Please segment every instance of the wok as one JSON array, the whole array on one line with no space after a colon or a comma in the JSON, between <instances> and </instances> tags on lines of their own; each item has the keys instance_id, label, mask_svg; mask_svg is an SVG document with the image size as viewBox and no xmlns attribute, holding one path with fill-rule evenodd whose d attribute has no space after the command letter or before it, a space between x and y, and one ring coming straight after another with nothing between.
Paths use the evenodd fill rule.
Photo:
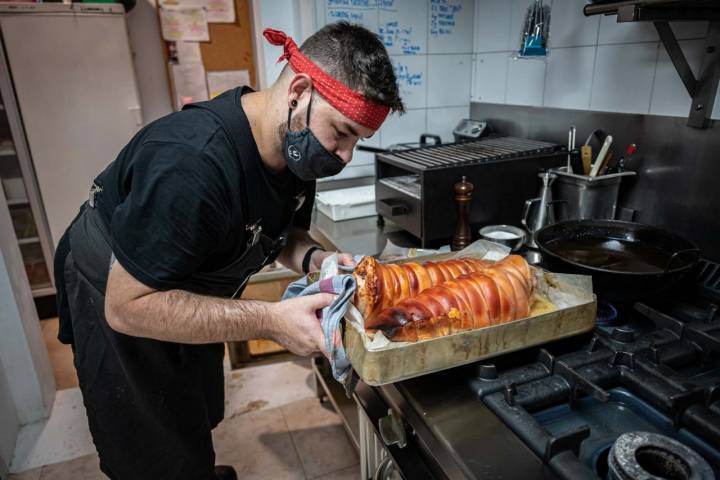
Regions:
<instances>
[{"instance_id":1,"label":"wok","mask_svg":"<svg viewBox=\"0 0 720 480\"><path fill-rule=\"evenodd\" d=\"M611 220L570 220L546 226L535 233L535 240L543 256L543 264L552 271L592 275L594 292L602 298L612 301L635 300L668 292L678 285L697 263L701 252L689 241L678 235L660 228L637 223Z\"/></svg>"}]
</instances>

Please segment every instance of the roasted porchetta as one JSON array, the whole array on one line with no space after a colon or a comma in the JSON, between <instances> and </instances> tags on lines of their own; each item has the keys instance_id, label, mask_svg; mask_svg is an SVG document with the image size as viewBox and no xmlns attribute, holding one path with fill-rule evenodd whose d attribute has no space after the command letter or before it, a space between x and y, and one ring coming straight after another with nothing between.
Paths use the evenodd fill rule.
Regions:
<instances>
[{"instance_id":1,"label":"roasted porchetta","mask_svg":"<svg viewBox=\"0 0 720 480\"><path fill-rule=\"evenodd\" d=\"M413 262L401 264L381 264L375 258L368 256L362 259L356 267L354 274L357 286L354 296L353 303L359 310L366 322L374 318L382 310L395 305L404 300L415 296L426 289L468 273L488 268L491 264L484 261L472 259L457 259L439 262L427 262L422 264Z\"/></svg>"},{"instance_id":2,"label":"roasted porchetta","mask_svg":"<svg viewBox=\"0 0 720 480\"><path fill-rule=\"evenodd\" d=\"M512 255L491 266L486 265L481 269L460 275L423 290L419 294L405 298L393 306L385 308L372 318L365 321L365 328L371 334L381 330L388 339L395 341L415 341L433 338L471 329L475 329L507 322L527 317L530 312L530 307L534 286L534 279L527 263L522 257Z\"/></svg>"}]
</instances>

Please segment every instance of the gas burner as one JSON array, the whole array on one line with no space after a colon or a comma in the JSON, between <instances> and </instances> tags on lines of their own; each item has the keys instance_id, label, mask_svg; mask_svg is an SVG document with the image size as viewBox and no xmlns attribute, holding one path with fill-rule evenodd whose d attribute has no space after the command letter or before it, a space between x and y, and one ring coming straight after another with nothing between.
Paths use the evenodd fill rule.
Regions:
<instances>
[{"instance_id":1,"label":"gas burner","mask_svg":"<svg viewBox=\"0 0 720 480\"><path fill-rule=\"evenodd\" d=\"M720 321L709 321L717 311L703 307L703 320L677 318L646 304L636 303L618 317L632 320L622 325L598 327L587 347L572 351L562 349L555 355L551 346L540 350L535 362L508 369L489 364L477 366L470 384L477 397L562 478L611 478L624 480L630 478L709 479L720 475L720 382Z\"/></svg>"},{"instance_id":2,"label":"gas burner","mask_svg":"<svg viewBox=\"0 0 720 480\"><path fill-rule=\"evenodd\" d=\"M632 343L635 338L635 331L630 327L618 327L613 329L610 336L612 340L624 344L628 344Z\"/></svg>"},{"instance_id":3,"label":"gas burner","mask_svg":"<svg viewBox=\"0 0 720 480\"><path fill-rule=\"evenodd\" d=\"M694 451L681 443L666 436L648 432L628 432L620 436L613 445L608 456L608 478L612 480L646 480L659 479L682 480L711 480L715 478L712 468L703 458Z\"/></svg>"},{"instance_id":4,"label":"gas burner","mask_svg":"<svg viewBox=\"0 0 720 480\"><path fill-rule=\"evenodd\" d=\"M616 320L618 316L618 311L614 305L604 300L598 299L597 305L596 324L599 326L611 326L616 324Z\"/></svg>"}]
</instances>

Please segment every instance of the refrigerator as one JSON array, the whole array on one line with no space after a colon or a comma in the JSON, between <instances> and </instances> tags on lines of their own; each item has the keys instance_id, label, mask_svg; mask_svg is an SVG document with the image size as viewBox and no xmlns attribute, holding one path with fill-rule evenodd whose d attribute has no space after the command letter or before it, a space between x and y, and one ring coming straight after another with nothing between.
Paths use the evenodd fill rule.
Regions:
<instances>
[{"instance_id":1,"label":"refrigerator","mask_svg":"<svg viewBox=\"0 0 720 480\"><path fill-rule=\"evenodd\" d=\"M0 3L0 62L0 85L4 101L15 114L8 115L14 144L24 144L26 148L16 148L25 186L35 213L39 236L45 244L44 255L49 262L59 239L87 197L93 178L107 166L144 123L123 6L116 4L52 4Z\"/></svg>"}]
</instances>

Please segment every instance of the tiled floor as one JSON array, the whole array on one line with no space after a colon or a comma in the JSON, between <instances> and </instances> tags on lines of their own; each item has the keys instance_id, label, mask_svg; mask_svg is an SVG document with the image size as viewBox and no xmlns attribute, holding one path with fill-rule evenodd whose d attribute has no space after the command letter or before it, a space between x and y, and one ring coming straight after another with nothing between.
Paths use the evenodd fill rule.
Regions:
<instances>
[{"instance_id":1,"label":"tiled floor","mask_svg":"<svg viewBox=\"0 0 720 480\"><path fill-rule=\"evenodd\" d=\"M337 415L320 403L315 396L309 358L297 361L271 364L230 371L226 362L226 394L225 419L213 432L217 463L234 465L242 480L263 479L355 479L359 477L358 456L348 439ZM10 480L92 480L105 478L99 469L97 455L90 438L69 346L60 344L56 339L57 319L42 321L42 328L53 367L59 391L49 422L28 426L21 434L23 449L19 447L12 465L21 472L10 476Z\"/></svg>"},{"instance_id":2,"label":"tiled floor","mask_svg":"<svg viewBox=\"0 0 720 480\"><path fill-rule=\"evenodd\" d=\"M58 390L70 388L79 386L76 372L73 363L73 357L71 347L61 343L57 340L58 328L58 318L44 319L40 322L42 332L48 352L56 383L56 387Z\"/></svg>"},{"instance_id":3,"label":"tiled floor","mask_svg":"<svg viewBox=\"0 0 720 480\"><path fill-rule=\"evenodd\" d=\"M279 407L242 414L224 420L213 433L217 459L215 463L233 465L241 480L267 479L330 480L358 479L359 475L358 459L355 451L348 440L337 416L322 405L314 398L308 398ZM68 461L45 466L10 476L10 480L93 480L106 478L99 470L97 454L91 454Z\"/></svg>"}]
</instances>

